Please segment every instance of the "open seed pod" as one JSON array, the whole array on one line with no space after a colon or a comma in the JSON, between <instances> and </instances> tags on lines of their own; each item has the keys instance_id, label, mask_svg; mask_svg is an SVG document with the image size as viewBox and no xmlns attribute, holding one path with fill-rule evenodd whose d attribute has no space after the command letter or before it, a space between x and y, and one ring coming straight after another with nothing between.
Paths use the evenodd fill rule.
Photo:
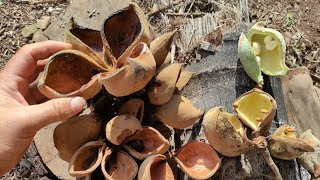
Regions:
<instances>
[{"instance_id":1,"label":"open seed pod","mask_svg":"<svg viewBox=\"0 0 320 180\"><path fill-rule=\"evenodd\" d=\"M153 85L150 89L148 93L148 96L151 104L156 105L162 105L168 102L171 98L173 94L176 87L176 84L181 70L182 64L175 63L173 64L169 64L165 66L160 68L157 75L155 75L155 79Z\"/></svg>"},{"instance_id":2,"label":"open seed pod","mask_svg":"<svg viewBox=\"0 0 320 180\"><path fill-rule=\"evenodd\" d=\"M233 115L225 111L224 107L216 107L209 110L205 115L203 120L203 124L205 135L208 141L213 148L221 154L225 156L239 156L247 152L252 149L245 139L247 139L245 130L240 120Z\"/></svg>"},{"instance_id":3,"label":"open seed pod","mask_svg":"<svg viewBox=\"0 0 320 180\"><path fill-rule=\"evenodd\" d=\"M292 160L299 157L305 152L313 152L315 151L313 146L306 141L301 139L298 139L295 134L295 129L292 127L288 125L283 125L277 129L271 137L268 142L268 147L271 155L279 159L288 160Z\"/></svg>"},{"instance_id":4,"label":"open seed pod","mask_svg":"<svg viewBox=\"0 0 320 180\"><path fill-rule=\"evenodd\" d=\"M101 90L102 86L98 81L98 74L103 71L105 71L105 69L97 63L90 57L83 53L79 51L73 50L64 50L57 53L50 57L48 62L45 67L44 71L40 75L38 85L38 90L44 95L49 98L55 98L71 96L81 96L86 99L90 98L97 94Z\"/></svg>"},{"instance_id":5,"label":"open seed pod","mask_svg":"<svg viewBox=\"0 0 320 180\"><path fill-rule=\"evenodd\" d=\"M60 158L66 161L69 161L74 153L83 145L88 142L96 140L99 136L101 131L102 126L102 122L98 120L93 114L89 114L91 115L76 116L72 118L67 121L63 122L56 127L53 134L53 138L55 146L59 152Z\"/></svg>"},{"instance_id":6,"label":"open seed pod","mask_svg":"<svg viewBox=\"0 0 320 180\"><path fill-rule=\"evenodd\" d=\"M117 179L126 180L130 180L134 179L138 172L138 166L134 159L124 152L122 151L116 151L112 152L112 150L108 149L106 149L101 164L101 168L105 179L110 180L119 180Z\"/></svg>"},{"instance_id":7,"label":"open seed pod","mask_svg":"<svg viewBox=\"0 0 320 180\"><path fill-rule=\"evenodd\" d=\"M300 139L307 141L308 143L314 147L315 147L315 152L306 152L299 157L298 160L299 164L307 170L312 173L313 176L317 178L318 177L320 177L320 141L312 134L311 130L306 130L300 137Z\"/></svg>"},{"instance_id":8,"label":"open seed pod","mask_svg":"<svg viewBox=\"0 0 320 180\"><path fill-rule=\"evenodd\" d=\"M154 180L158 179L163 180L174 180L174 176L172 170L166 160L166 157L163 155L153 155L144 160L139 169L138 178L138 180Z\"/></svg>"},{"instance_id":9,"label":"open seed pod","mask_svg":"<svg viewBox=\"0 0 320 180\"><path fill-rule=\"evenodd\" d=\"M268 132L270 127L271 123L275 116L277 107L276 102L272 96L267 93L262 91L262 90L255 88L251 90L242 95L238 98L236 100L233 105L233 108L240 118L241 121L254 131L262 130L263 133Z\"/></svg>"},{"instance_id":10,"label":"open seed pod","mask_svg":"<svg viewBox=\"0 0 320 180\"><path fill-rule=\"evenodd\" d=\"M130 5L124 8L117 11L106 19L103 24L101 32L102 32L102 38L104 46L104 50L107 59L112 62L116 62L118 68L123 66L131 55L132 50L141 42L147 43L147 47L150 43L150 36L149 25L147 20L143 12L139 6L135 3L130 3Z\"/></svg>"},{"instance_id":11,"label":"open seed pod","mask_svg":"<svg viewBox=\"0 0 320 180\"><path fill-rule=\"evenodd\" d=\"M140 122L135 116L124 114L126 115L119 115L113 118L107 123L105 131L106 131L106 138L112 143L116 145L120 145L124 140L130 136L138 130L143 130Z\"/></svg>"},{"instance_id":12,"label":"open seed pod","mask_svg":"<svg viewBox=\"0 0 320 180\"><path fill-rule=\"evenodd\" d=\"M100 74L99 80L104 86L108 92L114 96L126 96L138 91L144 88L154 75L156 70L156 64L153 56L146 43L139 43L131 49L130 53L127 57L126 61L124 61L124 65L114 73L106 72Z\"/></svg>"},{"instance_id":13,"label":"open seed pod","mask_svg":"<svg viewBox=\"0 0 320 180\"><path fill-rule=\"evenodd\" d=\"M142 131L137 131L135 134L128 138L127 142L125 143L124 147L131 155L137 159L142 160L152 155L159 154L164 154L169 148L169 143L167 139L166 139L155 129L154 128L145 126Z\"/></svg>"},{"instance_id":14,"label":"open seed pod","mask_svg":"<svg viewBox=\"0 0 320 180\"><path fill-rule=\"evenodd\" d=\"M74 177L81 177L86 176L92 173L100 164L102 160L104 150L106 147L105 143L104 143L100 141L92 141L85 144L80 148L76 151L69 162L69 174Z\"/></svg>"},{"instance_id":15,"label":"open seed pod","mask_svg":"<svg viewBox=\"0 0 320 180\"><path fill-rule=\"evenodd\" d=\"M193 141L183 146L179 151L175 158L181 169L190 177L194 179L207 179L213 175L219 168L221 164L221 161L218 155L213 148L209 145L205 143L196 141Z\"/></svg>"},{"instance_id":16,"label":"open seed pod","mask_svg":"<svg viewBox=\"0 0 320 180\"><path fill-rule=\"evenodd\" d=\"M163 105L156 108L156 112L155 115L157 119L166 124L172 127L177 128L184 128L188 127L192 125L203 115L204 111L200 110L193 106L191 102L186 97L179 95L173 95L170 101L167 103Z\"/></svg>"},{"instance_id":17,"label":"open seed pod","mask_svg":"<svg viewBox=\"0 0 320 180\"><path fill-rule=\"evenodd\" d=\"M127 114L132 115L136 117L142 122L144 113L144 101L136 98L137 99L131 99L124 103L120 108L118 112L118 114Z\"/></svg>"},{"instance_id":18,"label":"open seed pod","mask_svg":"<svg viewBox=\"0 0 320 180\"><path fill-rule=\"evenodd\" d=\"M258 23L249 30L248 35L248 39L242 34L239 40L239 54L240 60L245 70L249 76L251 78L259 84L263 84L263 80L260 71L268 75L275 76L281 75L285 75L289 69L285 64L285 58L286 48L285 41L281 33L273 29L265 28Z\"/></svg>"},{"instance_id":19,"label":"open seed pod","mask_svg":"<svg viewBox=\"0 0 320 180\"><path fill-rule=\"evenodd\" d=\"M174 30L174 31L161 35L151 42L150 47L150 49L155 59L157 68L161 66L164 62L169 51L173 40L174 35L177 30Z\"/></svg>"},{"instance_id":20,"label":"open seed pod","mask_svg":"<svg viewBox=\"0 0 320 180\"><path fill-rule=\"evenodd\" d=\"M194 73L189 71L182 71L180 74L180 75L176 84L176 89L177 87L178 91L181 91L183 88L189 81L192 77Z\"/></svg>"}]
</instances>

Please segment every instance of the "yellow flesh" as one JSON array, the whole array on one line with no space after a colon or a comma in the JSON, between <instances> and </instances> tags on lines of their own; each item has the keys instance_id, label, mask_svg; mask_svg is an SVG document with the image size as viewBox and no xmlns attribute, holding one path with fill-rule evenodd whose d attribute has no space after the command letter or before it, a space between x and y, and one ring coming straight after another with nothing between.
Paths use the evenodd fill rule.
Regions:
<instances>
[{"instance_id":1,"label":"yellow flesh","mask_svg":"<svg viewBox=\"0 0 320 180\"><path fill-rule=\"evenodd\" d=\"M253 34L251 41L259 44L261 48L261 52L260 52L259 56L261 60L261 69L262 71L271 72L278 72L283 71L281 63L281 56L280 52L279 45L278 45L272 50L271 51L267 49L266 44L264 41L265 37L266 37L265 35L255 34L254 36Z\"/></svg>"},{"instance_id":2,"label":"yellow flesh","mask_svg":"<svg viewBox=\"0 0 320 180\"><path fill-rule=\"evenodd\" d=\"M270 112L272 108L272 103L271 105L270 99L267 95L257 92L253 92L249 94L244 96L238 100L235 104L237 113L238 113L241 118L246 122L243 122L254 130L257 130L261 122L266 118L269 113L265 113L264 111L266 110Z\"/></svg>"},{"instance_id":3,"label":"yellow flesh","mask_svg":"<svg viewBox=\"0 0 320 180\"><path fill-rule=\"evenodd\" d=\"M228 119L231 123L237 132L238 132L242 133L243 129L243 126L240 120L239 120L233 115L228 113L224 113L227 117Z\"/></svg>"}]
</instances>

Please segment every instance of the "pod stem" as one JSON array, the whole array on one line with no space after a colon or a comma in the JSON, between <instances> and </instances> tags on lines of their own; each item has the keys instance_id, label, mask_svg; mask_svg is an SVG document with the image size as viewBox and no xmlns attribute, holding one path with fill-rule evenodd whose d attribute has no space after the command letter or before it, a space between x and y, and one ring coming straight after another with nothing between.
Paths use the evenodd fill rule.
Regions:
<instances>
[{"instance_id":1,"label":"pod stem","mask_svg":"<svg viewBox=\"0 0 320 180\"><path fill-rule=\"evenodd\" d=\"M283 180L283 179L277 166L274 162L272 158L268 149L269 148L261 148L263 149L259 149L265 160L274 173L275 174L275 178L278 180Z\"/></svg>"}]
</instances>

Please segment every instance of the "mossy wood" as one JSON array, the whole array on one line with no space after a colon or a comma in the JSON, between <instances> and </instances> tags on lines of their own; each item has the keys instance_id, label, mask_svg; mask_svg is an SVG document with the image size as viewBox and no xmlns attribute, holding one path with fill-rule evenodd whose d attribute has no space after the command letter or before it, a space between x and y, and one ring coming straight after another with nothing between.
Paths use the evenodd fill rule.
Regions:
<instances>
[{"instance_id":1,"label":"mossy wood","mask_svg":"<svg viewBox=\"0 0 320 180\"><path fill-rule=\"evenodd\" d=\"M224 106L228 112L232 112L232 105L235 99L244 93L254 88L256 84L248 77L242 67L237 55L237 46L240 33L247 30L246 25L241 25L229 33L225 34L224 42L218 51L214 54L206 52L201 53L202 58L200 62L192 63L186 67L186 70L195 72L194 76L183 90L181 94L187 97L199 108L206 110L206 111L215 106ZM103 19L116 10L127 5L127 1L111 1L111 4L106 0L74 0L68 7L65 14L59 19L52 23L44 34L51 39L59 40L63 41L63 36L64 28L72 16L80 26L99 30ZM273 173L264 160L263 157L256 152L252 152L237 158L233 158L223 157L219 171L210 179L268 179L273 177ZM56 124L45 128L38 133L35 138L35 144L44 163L52 173L61 179L72 179L67 173L68 164L61 160L58 155L53 143L53 131ZM281 81L277 78L271 78L265 77L265 84L263 90L274 96L278 106L277 116L272 126L272 131L281 125L291 123L288 119L282 90ZM172 147L170 152L177 153L181 146L195 139L206 141L200 119L200 121L189 128L175 131L174 138L169 141ZM289 161L275 160L284 179L300 179L309 174L304 171L300 172L300 166L293 161ZM176 179L187 179L186 175L175 167L171 167ZM302 123L308 124L308 120Z\"/></svg>"}]
</instances>

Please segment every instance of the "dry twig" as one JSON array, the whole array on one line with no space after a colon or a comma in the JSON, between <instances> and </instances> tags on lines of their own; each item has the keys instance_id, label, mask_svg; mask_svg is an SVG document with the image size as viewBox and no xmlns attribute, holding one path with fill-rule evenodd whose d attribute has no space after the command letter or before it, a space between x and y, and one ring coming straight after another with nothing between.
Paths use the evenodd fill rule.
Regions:
<instances>
[{"instance_id":1,"label":"dry twig","mask_svg":"<svg viewBox=\"0 0 320 180\"><path fill-rule=\"evenodd\" d=\"M167 9L180 3L184 1L182 0L178 0L180 1L176 1L166 6L162 7L157 10L153 12L149 12L145 15L149 18L154 15L162 11Z\"/></svg>"}]
</instances>

